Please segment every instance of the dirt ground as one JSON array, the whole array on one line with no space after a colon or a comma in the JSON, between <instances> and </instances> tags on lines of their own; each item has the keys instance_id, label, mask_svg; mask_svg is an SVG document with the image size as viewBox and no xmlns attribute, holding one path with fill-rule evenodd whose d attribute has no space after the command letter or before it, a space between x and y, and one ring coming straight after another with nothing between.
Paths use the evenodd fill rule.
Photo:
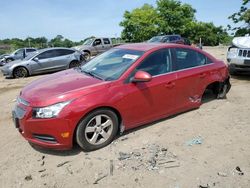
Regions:
<instances>
[{"instance_id":1,"label":"dirt ground","mask_svg":"<svg viewBox=\"0 0 250 188\"><path fill-rule=\"evenodd\" d=\"M187 112L129 132L116 139L113 143L102 149L88 153L83 152L77 147L69 151L56 151L34 148L27 143L15 129L11 119L11 110L14 104L14 100L24 85L45 75L41 75L22 79L5 79L0 75L0 183L0 187L53 187L57 188L68 187L153 187L176 188L193 188L197 187L204 188L210 187L229 188L250 188L250 182L250 88L250 76L238 76L231 79L232 87L226 100L215 100L208 93L203 104L199 109ZM204 49L218 58L225 60L226 52L226 47L208 47Z\"/></svg>"}]
</instances>

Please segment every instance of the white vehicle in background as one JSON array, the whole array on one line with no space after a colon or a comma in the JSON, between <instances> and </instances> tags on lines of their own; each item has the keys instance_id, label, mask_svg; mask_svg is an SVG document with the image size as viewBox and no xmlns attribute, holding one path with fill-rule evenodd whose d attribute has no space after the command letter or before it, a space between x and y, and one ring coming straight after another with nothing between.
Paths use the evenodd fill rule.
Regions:
<instances>
[{"instance_id":1,"label":"white vehicle in background","mask_svg":"<svg viewBox=\"0 0 250 188\"><path fill-rule=\"evenodd\" d=\"M227 60L229 67L229 71L231 75L238 74L236 73L243 72L250 72L250 36L247 36L243 37L235 37L232 42L232 46L228 47Z\"/></svg>"}]
</instances>

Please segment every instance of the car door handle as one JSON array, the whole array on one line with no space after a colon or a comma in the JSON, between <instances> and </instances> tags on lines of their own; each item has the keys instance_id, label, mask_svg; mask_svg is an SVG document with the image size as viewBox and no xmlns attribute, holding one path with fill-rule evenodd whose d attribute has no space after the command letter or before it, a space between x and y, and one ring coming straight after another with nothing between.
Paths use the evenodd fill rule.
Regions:
<instances>
[{"instance_id":1,"label":"car door handle","mask_svg":"<svg viewBox=\"0 0 250 188\"><path fill-rule=\"evenodd\" d=\"M174 82L167 82L169 83L165 84L165 87L168 88L172 88L176 85L175 84Z\"/></svg>"},{"instance_id":2,"label":"car door handle","mask_svg":"<svg viewBox=\"0 0 250 188\"><path fill-rule=\"evenodd\" d=\"M200 76L198 77L202 78L206 77L206 73L202 73L198 75Z\"/></svg>"}]
</instances>

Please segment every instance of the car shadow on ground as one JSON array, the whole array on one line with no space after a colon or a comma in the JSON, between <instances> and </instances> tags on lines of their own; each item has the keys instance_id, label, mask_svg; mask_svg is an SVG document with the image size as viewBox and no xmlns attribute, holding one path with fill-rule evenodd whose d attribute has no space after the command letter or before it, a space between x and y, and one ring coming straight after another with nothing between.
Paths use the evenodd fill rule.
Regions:
<instances>
[{"instance_id":1,"label":"car shadow on ground","mask_svg":"<svg viewBox=\"0 0 250 188\"><path fill-rule=\"evenodd\" d=\"M239 73L236 75L231 75L231 78L238 80L241 80L250 81L250 73L246 72L247 73Z\"/></svg>"},{"instance_id":2,"label":"car shadow on ground","mask_svg":"<svg viewBox=\"0 0 250 188\"><path fill-rule=\"evenodd\" d=\"M58 150L45 148L35 145L31 143L29 143L32 148L41 153L50 155L63 156L73 156L78 154L84 151L76 144L74 144L73 148L72 148L68 150Z\"/></svg>"}]
</instances>

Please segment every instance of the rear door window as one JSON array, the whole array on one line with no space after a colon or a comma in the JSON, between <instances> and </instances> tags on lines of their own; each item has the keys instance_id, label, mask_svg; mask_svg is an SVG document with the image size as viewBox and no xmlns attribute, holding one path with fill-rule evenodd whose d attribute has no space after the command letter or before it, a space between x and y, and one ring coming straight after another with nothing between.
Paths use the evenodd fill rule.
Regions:
<instances>
[{"instance_id":1,"label":"rear door window","mask_svg":"<svg viewBox=\"0 0 250 188\"><path fill-rule=\"evenodd\" d=\"M58 56L63 56L72 54L76 51L65 49L58 49L55 51L57 57Z\"/></svg>"},{"instance_id":2,"label":"rear door window","mask_svg":"<svg viewBox=\"0 0 250 188\"><path fill-rule=\"evenodd\" d=\"M207 64L212 63L210 59L209 59L203 54L191 49L181 48L176 48L174 51L175 57L175 61L176 69L179 70L190 68L198 66L201 66Z\"/></svg>"},{"instance_id":3,"label":"rear door window","mask_svg":"<svg viewBox=\"0 0 250 188\"><path fill-rule=\"evenodd\" d=\"M57 50L48 50L50 51L43 52L37 56L38 59L42 59L53 58L57 56L56 51Z\"/></svg>"}]
</instances>

